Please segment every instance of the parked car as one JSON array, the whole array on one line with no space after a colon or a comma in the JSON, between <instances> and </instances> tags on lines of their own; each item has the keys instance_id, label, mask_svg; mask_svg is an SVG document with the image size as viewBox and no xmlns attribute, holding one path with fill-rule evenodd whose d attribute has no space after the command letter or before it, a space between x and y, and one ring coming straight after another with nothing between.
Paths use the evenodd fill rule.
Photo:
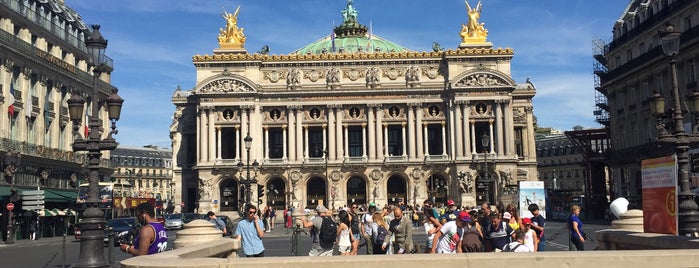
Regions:
<instances>
[{"instance_id":1,"label":"parked car","mask_svg":"<svg viewBox=\"0 0 699 268\"><path fill-rule=\"evenodd\" d=\"M178 213L176 214L170 214L165 216L165 228L169 230L174 229L182 229L183 227L183 214Z\"/></svg>"},{"instance_id":2,"label":"parked car","mask_svg":"<svg viewBox=\"0 0 699 268\"><path fill-rule=\"evenodd\" d=\"M108 244L110 231L114 236L114 245L118 246L123 243L124 244L133 244L133 241L140 227L137 219L133 217L128 218L119 218L113 219L108 221L105 229L104 242Z\"/></svg>"},{"instance_id":3,"label":"parked car","mask_svg":"<svg viewBox=\"0 0 699 268\"><path fill-rule=\"evenodd\" d=\"M184 213L182 216L182 220L184 224L188 223L196 219L206 219L206 215L205 214L189 213Z\"/></svg>"}]
</instances>

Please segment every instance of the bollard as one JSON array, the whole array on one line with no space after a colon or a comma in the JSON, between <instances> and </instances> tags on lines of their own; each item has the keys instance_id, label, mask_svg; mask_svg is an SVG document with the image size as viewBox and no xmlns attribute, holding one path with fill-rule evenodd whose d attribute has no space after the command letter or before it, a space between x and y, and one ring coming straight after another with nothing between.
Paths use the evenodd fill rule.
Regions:
<instances>
[{"instance_id":1,"label":"bollard","mask_svg":"<svg viewBox=\"0 0 699 268\"><path fill-rule=\"evenodd\" d=\"M294 224L293 236L294 246L295 255L297 256L301 256L300 249L300 233L303 231L299 224Z\"/></svg>"},{"instance_id":2,"label":"bollard","mask_svg":"<svg viewBox=\"0 0 699 268\"><path fill-rule=\"evenodd\" d=\"M67 267L66 264L66 233L63 234L62 249L62 266L60 267Z\"/></svg>"},{"instance_id":3,"label":"bollard","mask_svg":"<svg viewBox=\"0 0 699 268\"><path fill-rule=\"evenodd\" d=\"M108 263L110 264L114 264L114 235L112 227L109 227L108 240Z\"/></svg>"}]
</instances>

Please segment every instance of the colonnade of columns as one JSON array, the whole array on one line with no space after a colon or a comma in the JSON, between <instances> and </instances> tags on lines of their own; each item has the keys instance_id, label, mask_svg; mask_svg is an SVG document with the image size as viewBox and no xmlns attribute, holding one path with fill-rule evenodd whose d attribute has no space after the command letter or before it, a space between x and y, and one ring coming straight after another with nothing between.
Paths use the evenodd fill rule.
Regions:
<instances>
[{"instance_id":1,"label":"colonnade of columns","mask_svg":"<svg viewBox=\"0 0 699 268\"><path fill-rule=\"evenodd\" d=\"M488 123L489 153L499 157L514 156L515 152L513 113L510 100L498 99L491 103L493 108L492 114L474 116L471 112L471 101L457 100L445 110L445 117L426 116L422 103L408 103L405 107L407 121L385 119L383 104L367 104L367 121L360 123L346 121L342 105L336 104L326 105L326 117L318 119L318 124L309 123L305 116L305 111L301 105L287 105L287 122L281 126L283 141L282 159L292 162L305 160L313 148L308 148L309 134L309 127L322 127L323 149L327 149L329 161L343 160L349 158L349 126L360 126L362 130L362 159L381 160L389 156L389 127L399 125L401 129L402 151L407 160L421 160L429 156L429 146L442 146L442 156L448 156L452 159L469 159L473 154L480 153L476 149L481 137L476 133L476 123ZM199 162L209 163L221 158L221 127L215 127L216 111L211 107L200 107L197 131L198 140L197 153ZM236 144L243 145L245 136L249 133L255 140L259 149L250 152L260 154L251 158L270 159L269 130L276 126L258 124L252 116L261 111L261 107L247 106L241 108L239 115L240 124L235 126ZM438 145L431 145L428 135L428 126L440 123L442 144ZM246 155L244 146L237 146L237 151L233 154L235 159L245 160ZM532 144L525 144L525 150L535 150ZM527 121L534 120L528 112ZM533 135L533 130L528 130L527 135ZM250 133L260 125L258 132Z\"/></svg>"}]
</instances>

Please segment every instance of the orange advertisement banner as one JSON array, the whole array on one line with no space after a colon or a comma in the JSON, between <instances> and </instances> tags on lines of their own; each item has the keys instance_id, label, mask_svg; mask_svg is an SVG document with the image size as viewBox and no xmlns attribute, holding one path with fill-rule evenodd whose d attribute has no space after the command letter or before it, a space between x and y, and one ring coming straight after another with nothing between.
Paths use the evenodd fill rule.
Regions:
<instances>
[{"instance_id":1,"label":"orange advertisement banner","mask_svg":"<svg viewBox=\"0 0 699 268\"><path fill-rule=\"evenodd\" d=\"M675 156L664 157L645 160L642 161L642 203L643 209L644 231L648 233L678 234L677 217L678 200L677 199L677 165Z\"/></svg>"}]
</instances>

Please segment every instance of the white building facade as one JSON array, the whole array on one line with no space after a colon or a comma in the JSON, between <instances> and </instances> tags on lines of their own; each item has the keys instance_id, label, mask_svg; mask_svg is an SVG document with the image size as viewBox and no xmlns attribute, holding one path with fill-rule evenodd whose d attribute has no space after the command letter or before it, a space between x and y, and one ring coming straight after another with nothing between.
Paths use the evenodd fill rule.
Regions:
<instances>
[{"instance_id":1,"label":"white building facade","mask_svg":"<svg viewBox=\"0 0 699 268\"><path fill-rule=\"evenodd\" d=\"M177 185L175 200L179 200L183 211L218 211L222 213L237 211L245 198L245 180L251 179L250 202L265 206L305 208L320 204L336 208L353 203L397 204L401 199L407 204L421 203L428 198L442 203L451 198L463 206L474 206L482 201L510 203L517 199L517 181L537 179L532 100L536 88L528 81L518 85L510 76L510 62L514 54L512 49L493 48L483 37L477 41L462 32L462 43L457 49L441 50L437 44L433 52L414 52L375 35L367 35L367 27L357 23L351 0L343 13L346 21L335 29L335 33L287 55L248 54L243 47L244 39L225 43L211 55L195 56L193 60L197 70L197 85L191 90L177 89L173 96L176 109L172 126L174 180ZM247 136L251 137L249 151L245 145Z\"/></svg>"}]
</instances>

